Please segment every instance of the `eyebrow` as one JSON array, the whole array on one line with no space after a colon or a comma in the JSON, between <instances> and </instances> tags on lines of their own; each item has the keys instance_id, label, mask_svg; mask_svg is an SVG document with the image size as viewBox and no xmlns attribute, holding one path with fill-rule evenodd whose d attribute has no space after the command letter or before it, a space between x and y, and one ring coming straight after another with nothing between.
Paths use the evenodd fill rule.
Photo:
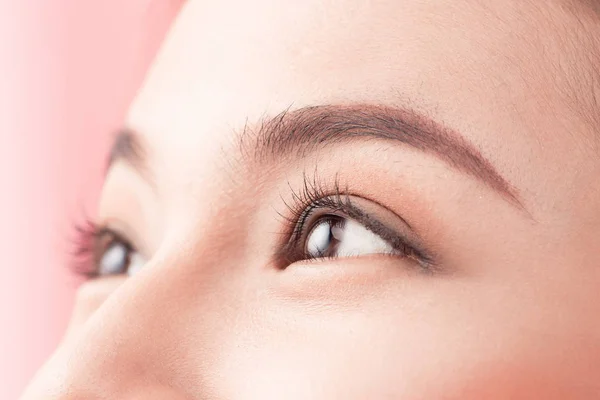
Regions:
<instances>
[{"instance_id":1,"label":"eyebrow","mask_svg":"<svg viewBox=\"0 0 600 400\"><path fill-rule=\"evenodd\" d=\"M143 148L137 135L135 135L133 131L128 128L122 128L117 134L110 152L107 169L117 161L123 160L138 167L145 163L145 155L143 152Z\"/></svg>"},{"instance_id":2,"label":"eyebrow","mask_svg":"<svg viewBox=\"0 0 600 400\"><path fill-rule=\"evenodd\" d=\"M470 143L460 134L413 110L386 106L358 104L360 105L326 105L306 107L291 111L287 109L274 117L265 118L256 126L250 126L247 122L238 138L239 150L247 163L280 160L290 155L299 158L324 147L347 141L366 140L385 141L411 147L427 154L435 156L454 169L473 177L495 191L518 208L524 209L515 188L497 172L493 165ZM132 130L125 128L118 133L110 154L108 167L118 161L126 161L141 172L146 172L147 161L143 146L137 134Z\"/></svg>"},{"instance_id":3,"label":"eyebrow","mask_svg":"<svg viewBox=\"0 0 600 400\"><path fill-rule=\"evenodd\" d=\"M154 186L152 176L148 168L148 162L146 148L139 135L133 130L127 127L124 127L117 131L110 151L105 169L105 175L116 162L123 162L131 166L149 183Z\"/></svg>"},{"instance_id":4,"label":"eyebrow","mask_svg":"<svg viewBox=\"0 0 600 400\"><path fill-rule=\"evenodd\" d=\"M524 209L516 189L498 173L492 164L481 153L459 133L441 125L430 118L413 110L386 106L367 104L356 105L327 105L307 107L292 111L286 110L275 117L263 120L257 131L246 126L240 138L242 153L246 155L251 154L251 158L261 160L272 158L279 159L291 154L299 158L322 147L350 140L377 140L408 146L427 154L434 155L456 170L474 177L520 208Z\"/></svg>"}]
</instances>

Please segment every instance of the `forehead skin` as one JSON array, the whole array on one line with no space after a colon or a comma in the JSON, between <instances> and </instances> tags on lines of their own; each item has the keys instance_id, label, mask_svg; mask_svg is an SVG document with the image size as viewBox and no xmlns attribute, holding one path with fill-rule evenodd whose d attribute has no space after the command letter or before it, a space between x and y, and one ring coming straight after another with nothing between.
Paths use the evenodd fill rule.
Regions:
<instances>
[{"instance_id":1,"label":"forehead skin","mask_svg":"<svg viewBox=\"0 0 600 400\"><path fill-rule=\"evenodd\" d=\"M579 195L573 188L587 186L588 177L580 171L598 172L596 130L593 108L596 78L590 61L589 30L570 13L558 5L545 2L543 8L535 2L458 2L436 0L424 2L359 1L253 2L187 2L130 114L129 124L145 134L156 148L177 147L177 159L191 168L199 163L192 161L223 147L247 121L256 121L265 115L275 115L285 109L317 104L374 102L379 104L404 105L420 110L463 133L516 186L526 189L526 200L533 210L571 206ZM176 131L190 133L186 135L165 134Z\"/></svg>"}]
</instances>

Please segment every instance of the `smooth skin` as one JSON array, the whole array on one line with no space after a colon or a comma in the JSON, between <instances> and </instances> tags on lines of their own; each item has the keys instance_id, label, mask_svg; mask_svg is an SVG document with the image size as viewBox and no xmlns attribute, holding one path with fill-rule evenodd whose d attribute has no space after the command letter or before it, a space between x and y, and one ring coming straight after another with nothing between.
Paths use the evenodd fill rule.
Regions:
<instances>
[{"instance_id":1,"label":"smooth skin","mask_svg":"<svg viewBox=\"0 0 600 400\"><path fill-rule=\"evenodd\" d=\"M71 326L61 346L35 378L24 399L600 399L600 130L599 17L586 2L502 0L306 1L189 1L184 5L127 117L127 125L138 136L144 159L116 159L107 175L97 222L128 236L147 262L136 274L104 276L86 282L79 290ZM300 153L259 157L253 152L261 121L279 114L319 106L412 110L456 133L501 175L515 195L513 200L438 154L392 141L345 139ZM375 255L299 261L281 266L271 262L289 222L283 217L305 177L315 174L328 189L338 179L342 189L363 200L382 223L397 226L406 221L422 247L435 255L436 269L423 272L410 257Z\"/></svg>"}]
</instances>

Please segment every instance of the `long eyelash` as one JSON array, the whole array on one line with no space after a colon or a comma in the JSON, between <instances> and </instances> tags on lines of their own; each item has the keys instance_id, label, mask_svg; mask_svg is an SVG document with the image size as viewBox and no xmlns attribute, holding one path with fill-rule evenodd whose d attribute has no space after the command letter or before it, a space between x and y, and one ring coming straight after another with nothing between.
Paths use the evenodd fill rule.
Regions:
<instances>
[{"instance_id":1,"label":"long eyelash","mask_svg":"<svg viewBox=\"0 0 600 400\"><path fill-rule=\"evenodd\" d=\"M321 180L316 169L310 178L305 170L303 176L302 186L299 190L295 188L288 182L289 191L292 197L291 204L286 200L283 195L279 195L287 210L285 213L278 212L278 214L283 220L288 227L284 235L286 239L284 243L277 252L276 258L287 263L291 262L291 256L301 238L303 228L307 219L313 210L320 207L326 207L332 210L339 210L344 208L343 205L349 201L348 195L343 193L348 191L340 189L340 182L339 177L336 173L333 184L331 189Z\"/></svg>"},{"instance_id":2,"label":"long eyelash","mask_svg":"<svg viewBox=\"0 0 600 400\"><path fill-rule=\"evenodd\" d=\"M288 185L292 194L293 204L284 203L290 213L291 217L284 217L294 228L290 235L292 240L298 240L301 235L303 226L313 210L317 208L326 207L334 211L340 211L346 208L350 205L350 199L347 193L347 187L341 190L339 176L335 176L332 189L327 189L327 185L320 180L316 170L310 178L305 171L303 173L303 183L302 188L298 191L293 189L288 182Z\"/></svg>"},{"instance_id":3,"label":"long eyelash","mask_svg":"<svg viewBox=\"0 0 600 400\"><path fill-rule=\"evenodd\" d=\"M98 238L107 231L88 218L82 222L73 224L73 236L71 240L72 249L69 253L71 260L69 264L69 268L75 275L87 279L91 279L98 276L98 272L95 263L95 249Z\"/></svg>"},{"instance_id":4,"label":"long eyelash","mask_svg":"<svg viewBox=\"0 0 600 400\"><path fill-rule=\"evenodd\" d=\"M282 200L288 211L287 215L278 213L287 223L290 228L286 233L287 241L278 252L278 259L289 263L299 256L297 249L302 237L306 222L314 210L320 208L326 208L333 212L341 212L352 218L360 219L366 215L352 204L348 187L341 188L339 176L335 175L333 185L329 185L321 180L316 169L310 177L303 171L303 184L301 190L295 190L288 181L288 186L292 195L292 204L288 204L281 195ZM401 237L386 238L394 248L402 251L407 257L415 260L427 272L431 272L435 267L434 258L425 251L408 243ZM308 257L304 254L300 255L305 258L320 258L318 257Z\"/></svg>"}]
</instances>

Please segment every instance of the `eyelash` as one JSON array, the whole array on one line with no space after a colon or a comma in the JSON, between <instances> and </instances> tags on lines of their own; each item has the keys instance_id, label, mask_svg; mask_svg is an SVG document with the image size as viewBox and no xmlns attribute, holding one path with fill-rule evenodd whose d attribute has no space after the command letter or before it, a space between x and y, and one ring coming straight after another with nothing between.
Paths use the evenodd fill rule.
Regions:
<instances>
[{"instance_id":1,"label":"eyelash","mask_svg":"<svg viewBox=\"0 0 600 400\"><path fill-rule=\"evenodd\" d=\"M93 279L99 277L98 260L97 248L100 244L101 239L105 236L109 238L108 243L120 242L130 250L135 249L127 239L117 232L107 227L99 225L93 221L89 217L85 217L83 222L74 223L73 228L75 235L72 241L71 262L69 266L71 270L75 275L83 277L85 279Z\"/></svg>"},{"instance_id":2,"label":"eyelash","mask_svg":"<svg viewBox=\"0 0 600 400\"><path fill-rule=\"evenodd\" d=\"M280 196L287 210L287 214L278 213L285 221L288 227L284 234L286 239L277 253L277 258L284 267L299 259L308 260L316 258L301 252L301 254L293 250L298 248L303 238L303 232L310 232L311 228L305 225L314 211L323 208L328 210L323 216L338 212L361 223L368 229L390 243L395 250L399 253L398 257L409 258L416 262L423 271L429 273L433 272L435 265L433 257L427 252L416 244L409 243L407 239L385 227L352 203L348 187L341 188L339 176L334 177L333 185L329 185L323 182L315 171L311 179L305 171L303 175L303 183L300 190L296 190L288 183L292 196L293 201L291 205Z\"/></svg>"},{"instance_id":3,"label":"eyelash","mask_svg":"<svg viewBox=\"0 0 600 400\"><path fill-rule=\"evenodd\" d=\"M425 272L431 273L435 267L433 258L424 250L415 244L369 217L366 213L352 203L348 188L341 189L339 177L335 176L333 185L328 185L321 181L316 173L310 178L304 172L301 190L296 190L288 183L292 198L291 204L281 198L288 212L278 213L285 223L286 227L284 231L285 241L281 243L275 256L278 264L284 269L287 265L300 260L308 260L316 258L299 251L304 232L310 232L311 227L305 226L315 210L327 209L323 216L340 213L361 223L368 229L382 237L399 253L398 257L411 259ZM136 248L122 235L106 226L98 225L89 218L85 218L83 222L74 224L75 238L73 242L71 269L74 274L90 280L99 276L98 265L99 259L98 248L101 239L107 235L109 243L120 242L131 252Z\"/></svg>"}]
</instances>

